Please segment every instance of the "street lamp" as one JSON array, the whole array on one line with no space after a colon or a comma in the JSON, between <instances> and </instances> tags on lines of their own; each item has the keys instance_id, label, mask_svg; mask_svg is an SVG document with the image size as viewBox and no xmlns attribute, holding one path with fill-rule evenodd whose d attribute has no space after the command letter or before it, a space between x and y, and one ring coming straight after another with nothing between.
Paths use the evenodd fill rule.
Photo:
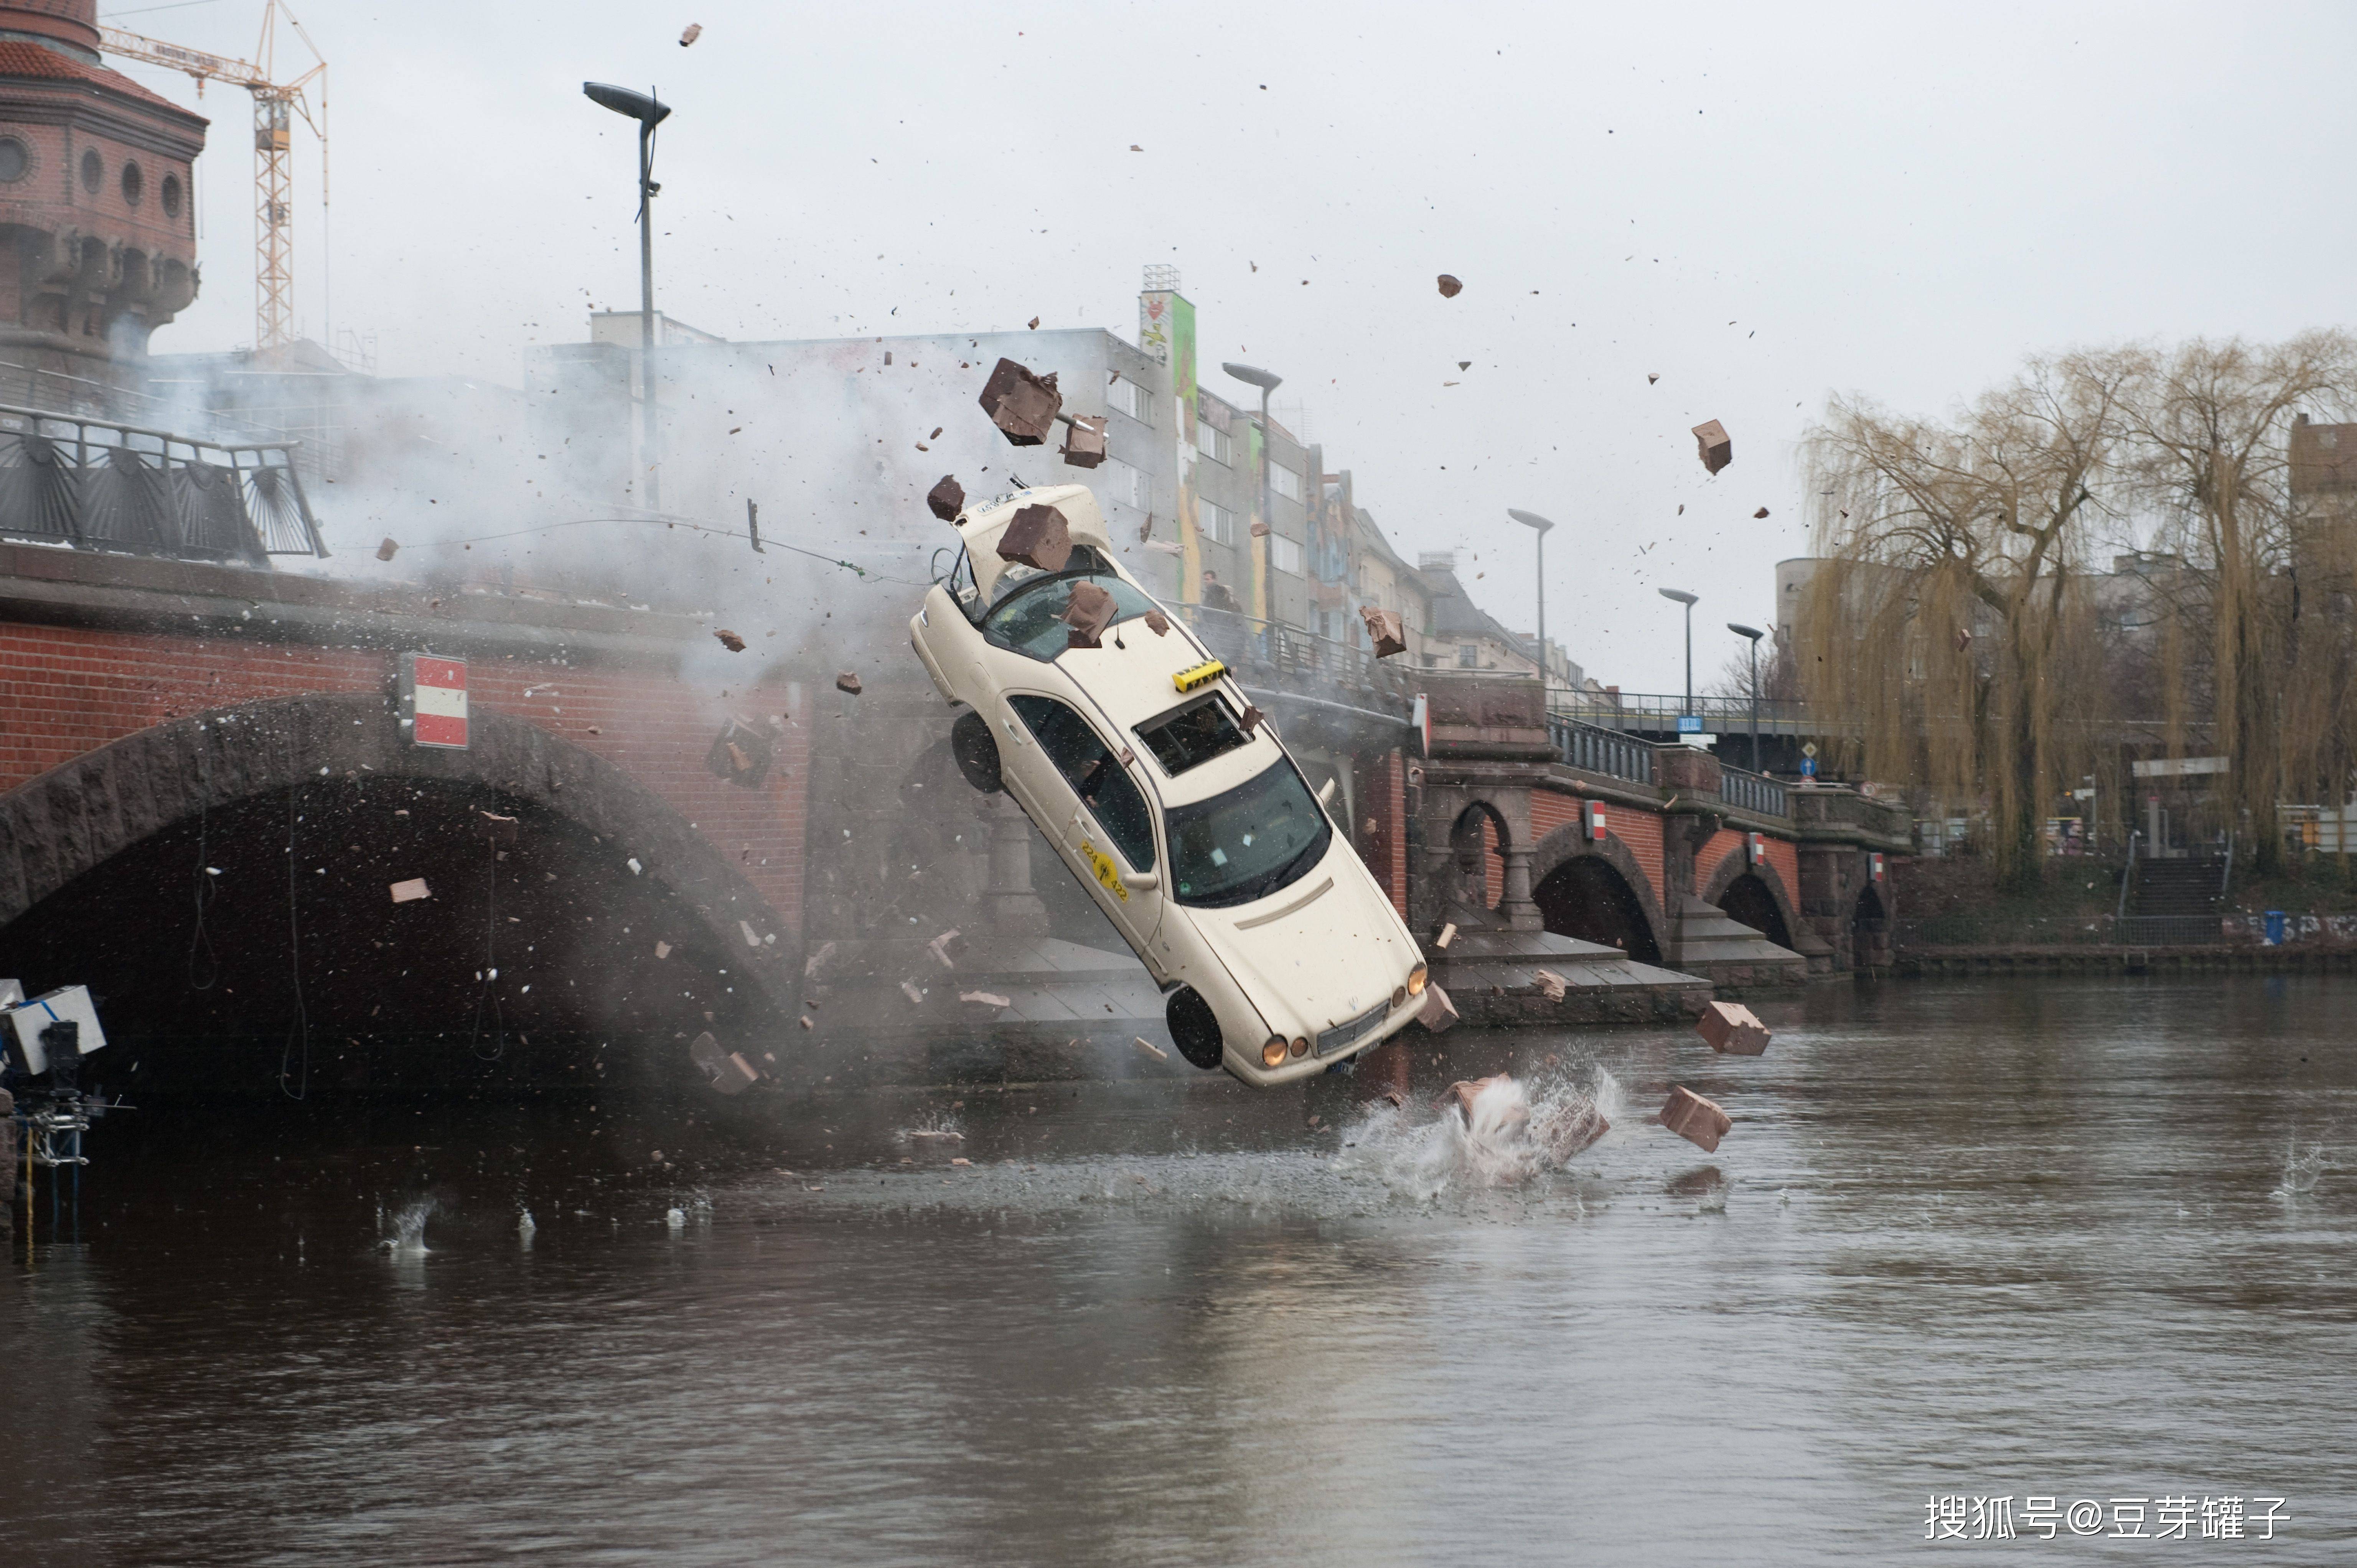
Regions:
<instances>
[{"instance_id":1,"label":"street lamp","mask_svg":"<svg viewBox=\"0 0 2357 1568\"><path fill-rule=\"evenodd\" d=\"M1760 771L1760 695L1757 674L1757 646L1764 633L1760 629L1738 623L1727 623L1727 629L1749 640L1751 707L1751 769L1756 773Z\"/></svg>"},{"instance_id":2,"label":"street lamp","mask_svg":"<svg viewBox=\"0 0 2357 1568\"><path fill-rule=\"evenodd\" d=\"M1544 615L1544 541L1545 533L1555 525L1548 520L1534 512L1508 508L1508 517L1534 531L1537 553L1537 650L1544 703L1546 699L1549 674Z\"/></svg>"},{"instance_id":3,"label":"street lamp","mask_svg":"<svg viewBox=\"0 0 2357 1568\"><path fill-rule=\"evenodd\" d=\"M651 510L660 511L660 475L655 457L657 434L651 356L654 341L651 256L651 201L661 187L651 179L651 153L655 129L673 111L652 96L609 84L584 82L584 94L599 105L639 123L640 185L640 202L637 220L641 230L641 337L642 446L649 462L648 489Z\"/></svg>"},{"instance_id":4,"label":"street lamp","mask_svg":"<svg viewBox=\"0 0 2357 1568\"><path fill-rule=\"evenodd\" d=\"M1256 387L1260 390L1261 462L1259 518L1273 533L1273 516L1269 469L1270 451L1269 393L1282 383L1282 378L1271 372L1243 363L1223 362L1221 369L1230 377ZM1263 594L1259 608L1263 613L1263 637L1265 644L1269 631L1266 622L1272 619L1269 589L1269 546L1262 544L1256 560Z\"/></svg>"},{"instance_id":5,"label":"street lamp","mask_svg":"<svg viewBox=\"0 0 2357 1568\"><path fill-rule=\"evenodd\" d=\"M1693 677L1691 620L1692 609L1698 596L1687 591L1670 588L1659 588L1658 592L1663 597L1682 604L1685 610L1685 688L1683 717L1690 714L1693 707Z\"/></svg>"}]
</instances>

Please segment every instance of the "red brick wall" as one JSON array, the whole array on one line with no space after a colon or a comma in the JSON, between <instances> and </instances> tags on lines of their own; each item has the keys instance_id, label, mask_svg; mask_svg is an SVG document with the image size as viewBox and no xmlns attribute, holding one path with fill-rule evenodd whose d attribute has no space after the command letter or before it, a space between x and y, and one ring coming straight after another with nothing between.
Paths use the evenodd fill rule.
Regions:
<instances>
[{"instance_id":1,"label":"red brick wall","mask_svg":"<svg viewBox=\"0 0 2357 1568\"><path fill-rule=\"evenodd\" d=\"M798 941L802 916L804 821L812 698L790 704L785 682L731 690L728 698L655 673L559 667L517 660L475 660L468 666L470 707L528 720L616 765L678 811L753 884ZM89 750L170 718L268 699L316 693L391 691L397 654L70 628L0 625L0 790L9 789ZM763 789L747 791L705 771L704 759L720 722L732 710L752 717L782 714L789 725Z\"/></svg>"},{"instance_id":2,"label":"red brick wall","mask_svg":"<svg viewBox=\"0 0 2357 1568\"><path fill-rule=\"evenodd\" d=\"M1721 829L1714 833L1696 858L1696 886L1686 890L1697 893L1717 875L1726 857L1730 854L1737 855L1739 866L1744 845L1744 833L1731 830Z\"/></svg>"},{"instance_id":3,"label":"red brick wall","mask_svg":"<svg viewBox=\"0 0 2357 1568\"><path fill-rule=\"evenodd\" d=\"M1608 802L1605 806L1608 832L1620 839L1641 867L1655 896L1665 908L1663 827L1660 815Z\"/></svg>"},{"instance_id":4,"label":"red brick wall","mask_svg":"<svg viewBox=\"0 0 2357 1568\"><path fill-rule=\"evenodd\" d=\"M1405 767L1403 752L1396 748L1388 753L1384 795L1387 814L1382 828L1388 853L1385 883L1395 908L1403 919L1406 918L1408 886L1408 849L1406 837Z\"/></svg>"},{"instance_id":5,"label":"red brick wall","mask_svg":"<svg viewBox=\"0 0 2357 1568\"><path fill-rule=\"evenodd\" d=\"M1495 909L1502 900L1503 886L1503 862L1498 854L1499 837L1495 822L1485 813L1482 817L1482 867L1485 908Z\"/></svg>"},{"instance_id":6,"label":"red brick wall","mask_svg":"<svg viewBox=\"0 0 2357 1568\"><path fill-rule=\"evenodd\" d=\"M1698 860L1699 886L1707 886L1717 874L1726 854L1742 855L1744 834L1724 828L1713 835ZM1770 836L1765 842L1767 864L1777 873L1788 896L1797 899L1799 885L1796 845L1792 842Z\"/></svg>"}]
</instances>

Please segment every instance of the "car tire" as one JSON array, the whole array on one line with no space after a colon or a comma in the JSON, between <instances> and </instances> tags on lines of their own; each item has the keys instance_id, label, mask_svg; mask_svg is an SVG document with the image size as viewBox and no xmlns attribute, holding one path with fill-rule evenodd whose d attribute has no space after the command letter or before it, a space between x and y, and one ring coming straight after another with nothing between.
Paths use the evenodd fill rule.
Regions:
<instances>
[{"instance_id":1,"label":"car tire","mask_svg":"<svg viewBox=\"0 0 2357 1568\"><path fill-rule=\"evenodd\" d=\"M952 756L960 773L974 789L985 794L999 793L1003 789L998 749L986 720L979 713L970 710L956 719L950 734Z\"/></svg>"},{"instance_id":2,"label":"car tire","mask_svg":"<svg viewBox=\"0 0 2357 1568\"><path fill-rule=\"evenodd\" d=\"M1182 1058L1197 1069L1214 1069L1222 1065L1222 1036L1217 1018L1208 1002L1193 988L1182 985L1171 993L1166 1004L1166 1020L1173 1041Z\"/></svg>"}]
</instances>

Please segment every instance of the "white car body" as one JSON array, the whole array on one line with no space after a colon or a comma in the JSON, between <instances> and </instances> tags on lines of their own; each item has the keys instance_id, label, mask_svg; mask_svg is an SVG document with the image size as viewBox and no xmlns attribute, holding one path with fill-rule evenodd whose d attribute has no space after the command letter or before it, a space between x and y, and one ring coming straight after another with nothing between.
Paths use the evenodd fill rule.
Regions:
<instances>
[{"instance_id":1,"label":"white car body","mask_svg":"<svg viewBox=\"0 0 2357 1568\"><path fill-rule=\"evenodd\" d=\"M1086 486L1033 489L976 507L956 521L966 549L947 582L931 586L910 627L913 648L944 699L971 708L990 727L1002 784L1085 886L1167 994L1190 986L1217 1017L1222 1067L1248 1083L1264 1087L1321 1072L1381 1043L1416 1016L1422 1005L1425 959L1386 895L1313 794L1314 830L1294 794L1309 789L1269 724L1246 736L1225 726L1249 705L1231 675L1203 671L1216 658L1176 616L1162 635L1150 630L1140 607L1161 607L1115 562L1098 506ZM1093 581L1120 577L1125 612L1094 649L1063 649L1064 627L1014 614L1026 596L1061 602L1071 573L1083 565L1082 549L1094 551ZM1054 505L1066 518L1076 555L1065 573L1050 575L999 559L995 545L1020 506ZM1249 876L1239 869L1298 843L1298 854ZM1014 639L1025 625L1038 628L1028 653ZM1264 1057L1281 1039L1285 1055L1272 1066ZM1135 794L1107 775L1117 765ZM1050 703L1080 715L1085 732Z\"/></svg>"}]
</instances>

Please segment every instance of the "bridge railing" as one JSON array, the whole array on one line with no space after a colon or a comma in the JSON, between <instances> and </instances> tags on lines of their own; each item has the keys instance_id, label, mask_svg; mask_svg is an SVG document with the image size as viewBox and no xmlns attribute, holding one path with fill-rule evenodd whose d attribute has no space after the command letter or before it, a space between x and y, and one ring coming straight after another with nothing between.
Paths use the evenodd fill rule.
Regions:
<instances>
[{"instance_id":1,"label":"bridge railing","mask_svg":"<svg viewBox=\"0 0 2357 1568\"><path fill-rule=\"evenodd\" d=\"M1604 693L1557 689L1550 693L1550 709L1564 716L1610 729L1675 733L1679 715L1689 713L1702 716L1705 731L1724 736L1750 733L1752 710L1749 698L1696 694L1689 707L1686 698L1675 693ZM1762 734L1816 733L1809 704L1799 699L1761 699L1758 718Z\"/></svg>"},{"instance_id":2,"label":"bridge railing","mask_svg":"<svg viewBox=\"0 0 2357 1568\"><path fill-rule=\"evenodd\" d=\"M105 551L200 561L245 561L258 565L269 555L328 553L293 465L296 442L243 444L187 435L91 417L0 404L0 537Z\"/></svg>"},{"instance_id":3,"label":"bridge railing","mask_svg":"<svg viewBox=\"0 0 2357 1568\"><path fill-rule=\"evenodd\" d=\"M1196 604L1175 604L1168 607L1186 622L1211 650L1246 681L1272 679L1308 691L1329 685L1354 693L1386 695L1403 707L1410 701L1412 681L1406 671L1375 658L1371 649L1353 647L1288 624Z\"/></svg>"},{"instance_id":4,"label":"bridge railing","mask_svg":"<svg viewBox=\"0 0 2357 1568\"><path fill-rule=\"evenodd\" d=\"M1757 813L1780 817L1789 815L1786 787L1773 779L1721 764L1720 797L1727 804Z\"/></svg>"},{"instance_id":5,"label":"bridge railing","mask_svg":"<svg viewBox=\"0 0 2357 1568\"><path fill-rule=\"evenodd\" d=\"M1620 733L1551 713L1547 720L1548 736L1558 759L1566 765L1606 776L1648 784L1655 781L1652 745Z\"/></svg>"}]
</instances>

